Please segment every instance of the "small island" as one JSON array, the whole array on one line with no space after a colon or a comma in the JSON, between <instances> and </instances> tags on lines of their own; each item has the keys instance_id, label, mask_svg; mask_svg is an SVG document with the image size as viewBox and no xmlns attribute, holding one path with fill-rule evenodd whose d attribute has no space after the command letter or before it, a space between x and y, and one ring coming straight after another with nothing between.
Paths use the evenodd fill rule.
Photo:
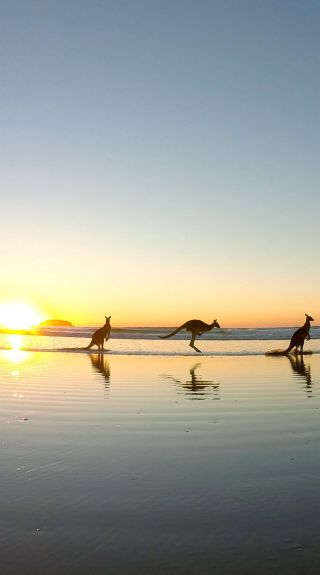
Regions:
<instances>
[{"instance_id":1,"label":"small island","mask_svg":"<svg viewBox=\"0 0 320 575\"><path fill-rule=\"evenodd\" d=\"M37 327L59 326L72 327L74 327L72 323L68 321L64 320L56 319L49 319L39 323Z\"/></svg>"}]
</instances>

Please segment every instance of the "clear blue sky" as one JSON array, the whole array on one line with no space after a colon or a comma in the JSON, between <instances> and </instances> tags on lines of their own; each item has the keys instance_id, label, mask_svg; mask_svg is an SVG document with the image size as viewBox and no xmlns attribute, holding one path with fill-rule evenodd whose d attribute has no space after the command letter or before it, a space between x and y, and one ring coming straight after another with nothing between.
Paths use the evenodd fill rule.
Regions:
<instances>
[{"instance_id":1,"label":"clear blue sky","mask_svg":"<svg viewBox=\"0 0 320 575\"><path fill-rule=\"evenodd\" d=\"M26 298L38 303L51 315L65 316L76 323L96 323L105 313L114 315L115 324L171 324L198 316L207 321L215 317L227 325L294 324L307 312L317 317L320 284L319 251L319 205L320 2L277 1L133 0L128 1L68 0L12 0L0 3L1 129L1 175L0 254L4 275L0 289L0 299Z\"/></svg>"}]
</instances>

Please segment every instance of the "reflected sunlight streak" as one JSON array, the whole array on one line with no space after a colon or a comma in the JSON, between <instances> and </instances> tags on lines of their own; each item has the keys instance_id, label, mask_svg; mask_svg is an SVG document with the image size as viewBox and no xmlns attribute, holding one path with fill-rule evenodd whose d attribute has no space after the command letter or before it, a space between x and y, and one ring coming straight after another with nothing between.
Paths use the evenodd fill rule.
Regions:
<instances>
[{"instance_id":1,"label":"reflected sunlight streak","mask_svg":"<svg viewBox=\"0 0 320 575\"><path fill-rule=\"evenodd\" d=\"M4 350L4 354L10 362L14 364L18 364L24 362L30 355L30 353L21 349L23 345L24 338L20 335L8 335L8 339L11 349Z\"/></svg>"}]
</instances>

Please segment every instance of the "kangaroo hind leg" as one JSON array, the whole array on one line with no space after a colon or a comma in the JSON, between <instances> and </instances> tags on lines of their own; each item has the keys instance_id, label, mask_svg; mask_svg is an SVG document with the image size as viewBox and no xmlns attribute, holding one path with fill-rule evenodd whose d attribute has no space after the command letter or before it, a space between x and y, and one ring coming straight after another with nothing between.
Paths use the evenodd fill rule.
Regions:
<instances>
[{"instance_id":1,"label":"kangaroo hind leg","mask_svg":"<svg viewBox=\"0 0 320 575\"><path fill-rule=\"evenodd\" d=\"M196 333L192 333L192 336L189 344L190 346L191 347L196 351L200 353L201 353L201 350L197 348L194 344L195 340L197 334Z\"/></svg>"}]
</instances>

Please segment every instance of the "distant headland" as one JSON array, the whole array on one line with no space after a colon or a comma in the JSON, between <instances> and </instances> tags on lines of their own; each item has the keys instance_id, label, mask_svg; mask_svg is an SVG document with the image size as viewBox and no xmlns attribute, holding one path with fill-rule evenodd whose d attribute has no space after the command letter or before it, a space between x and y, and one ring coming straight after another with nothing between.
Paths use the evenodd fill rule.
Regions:
<instances>
[{"instance_id":1,"label":"distant headland","mask_svg":"<svg viewBox=\"0 0 320 575\"><path fill-rule=\"evenodd\" d=\"M50 320L46 320L38 324L37 327L60 326L73 327L74 327L72 323L68 321L64 320L56 319L48 319Z\"/></svg>"}]
</instances>

